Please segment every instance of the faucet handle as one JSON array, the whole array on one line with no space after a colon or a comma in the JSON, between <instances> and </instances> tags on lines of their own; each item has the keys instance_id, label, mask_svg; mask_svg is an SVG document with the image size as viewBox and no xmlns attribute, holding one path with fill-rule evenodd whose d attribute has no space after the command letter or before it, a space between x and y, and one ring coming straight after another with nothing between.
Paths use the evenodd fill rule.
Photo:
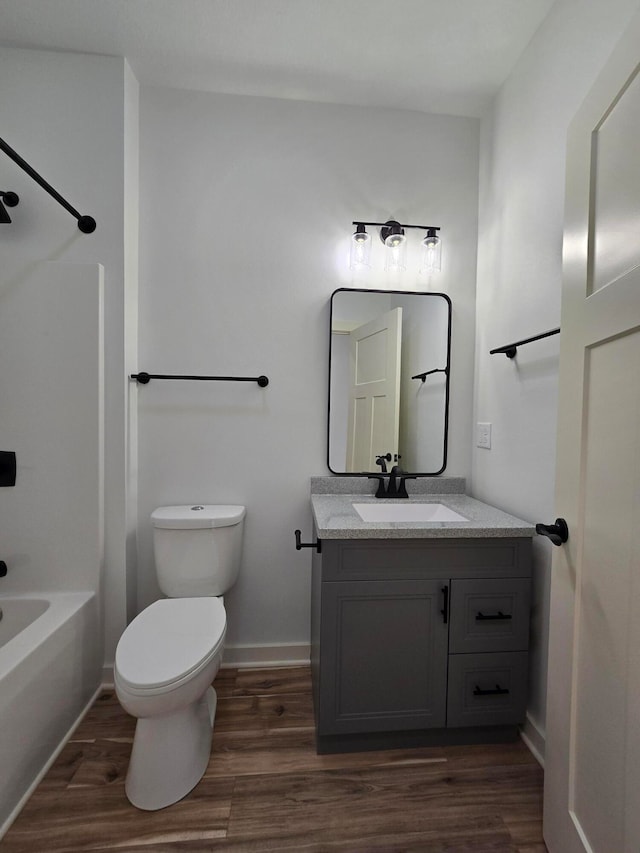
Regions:
<instances>
[{"instance_id":1,"label":"faucet handle","mask_svg":"<svg viewBox=\"0 0 640 853\"><path fill-rule=\"evenodd\" d=\"M375 474L371 475L367 475L369 479L374 479L380 481L375 495L376 498L383 498L387 496L385 485L385 479L383 475L379 474Z\"/></svg>"},{"instance_id":2,"label":"faucet handle","mask_svg":"<svg viewBox=\"0 0 640 853\"><path fill-rule=\"evenodd\" d=\"M406 480L411 479L417 479L416 476L400 474L398 475L400 483L397 489L397 498L408 498L409 496L406 489Z\"/></svg>"}]
</instances>

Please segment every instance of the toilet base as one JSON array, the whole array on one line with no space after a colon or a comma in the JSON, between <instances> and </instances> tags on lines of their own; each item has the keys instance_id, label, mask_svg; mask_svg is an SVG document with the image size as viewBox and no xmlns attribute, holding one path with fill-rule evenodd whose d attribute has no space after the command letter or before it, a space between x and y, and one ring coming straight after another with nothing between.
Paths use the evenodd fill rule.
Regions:
<instances>
[{"instance_id":1,"label":"toilet base","mask_svg":"<svg viewBox=\"0 0 640 853\"><path fill-rule=\"evenodd\" d=\"M137 721L133 745L125 786L126 795L132 804L141 810L157 810L175 803L191 791L203 776L209 761L217 697L213 687L209 687L203 696L196 702L177 712L157 717L141 718Z\"/></svg>"}]
</instances>

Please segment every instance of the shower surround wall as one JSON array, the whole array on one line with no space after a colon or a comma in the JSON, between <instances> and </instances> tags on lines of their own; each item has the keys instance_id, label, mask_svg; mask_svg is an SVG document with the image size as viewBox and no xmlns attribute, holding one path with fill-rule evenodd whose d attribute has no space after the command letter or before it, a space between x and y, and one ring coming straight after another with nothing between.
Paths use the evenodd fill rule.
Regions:
<instances>
[{"instance_id":1,"label":"shower surround wall","mask_svg":"<svg viewBox=\"0 0 640 853\"><path fill-rule=\"evenodd\" d=\"M474 119L293 101L145 88L141 89L140 369L150 372L269 376L267 389L250 383L154 382L138 389L140 442L139 513L139 608L159 597L153 570L150 512L158 505L200 502L239 503L247 506L243 559L239 580L225 599L229 626L224 660L299 660L308 655L310 566L307 555L294 550L294 529L310 532L309 475L326 473L326 447L329 299L334 289L348 286L446 290L453 302L453 340L450 463L446 473L468 475L470 460L477 215L478 121ZM444 247L442 274L424 282L417 277L418 250L409 260L414 266L397 282L378 271L354 283L347 265L353 218L380 221L392 216L406 222L441 225ZM383 247L375 234L373 251L380 261Z\"/></svg>"},{"instance_id":2,"label":"shower surround wall","mask_svg":"<svg viewBox=\"0 0 640 853\"><path fill-rule=\"evenodd\" d=\"M104 557L102 573L95 560L81 559L76 549L83 540L82 522L87 520L73 500L73 490L61 492L52 473L58 465L66 477L76 468L62 465L60 435L45 428L48 400L29 398L28 373L47 368L48 348L90 331L80 303L72 299L65 302L64 277L45 282L42 297L52 298L58 282L60 301L53 300L51 309L62 313L35 337L16 336L10 358L2 358L1 378L16 382L22 392L9 414L20 435L32 441L18 455L17 488L0 490L2 524L11 517L11 529L3 528L0 557L9 563L9 575L0 581L0 593L42 589L102 589L101 603L105 611L105 632L94 626L108 661L112 660L117 639L126 625L135 553L135 491L130 489L131 471L135 471L135 388L130 391L126 373L135 370L137 252L137 84L125 60L111 57L0 48L0 135L77 209L96 218L98 228L91 236L80 233L75 219L0 151L0 187L18 192L20 203L11 213L13 224L0 226L0 296L25 294L40 264L55 261L69 266L102 265L104 280L105 362L105 419ZM66 436L85 434L73 420L73 400L91 390L78 385L82 365L68 363L52 380L46 392L74 426ZM28 481L39 492L38 514L24 489ZM51 548L61 557L65 546L71 559L41 560L41 554ZM42 311L41 296L32 295L33 314ZM18 449L7 445L7 432L3 428L1 449ZM53 546L41 531L56 531ZM129 394L134 396L129 430Z\"/></svg>"}]
</instances>

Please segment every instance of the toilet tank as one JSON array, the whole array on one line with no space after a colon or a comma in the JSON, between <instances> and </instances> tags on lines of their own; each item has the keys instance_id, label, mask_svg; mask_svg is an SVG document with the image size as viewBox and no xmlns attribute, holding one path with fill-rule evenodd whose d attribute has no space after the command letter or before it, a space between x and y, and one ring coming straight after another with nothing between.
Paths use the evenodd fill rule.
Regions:
<instances>
[{"instance_id":1,"label":"toilet tank","mask_svg":"<svg viewBox=\"0 0 640 853\"><path fill-rule=\"evenodd\" d=\"M240 564L245 507L236 505L195 505L160 507L151 514L156 574L160 588L165 595L171 598L211 596L220 596L229 590L237 580Z\"/></svg>"}]
</instances>

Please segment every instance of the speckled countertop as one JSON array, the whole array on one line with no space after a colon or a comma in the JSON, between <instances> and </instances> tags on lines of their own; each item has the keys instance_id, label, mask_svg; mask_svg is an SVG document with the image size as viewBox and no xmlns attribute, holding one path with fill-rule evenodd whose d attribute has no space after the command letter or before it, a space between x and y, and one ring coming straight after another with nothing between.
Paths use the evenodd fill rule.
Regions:
<instances>
[{"instance_id":1,"label":"speckled countertop","mask_svg":"<svg viewBox=\"0 0 640 853\"><path fill-rule=\"evenodd\" d=\"M376 499L371 492L372 487L368 481L357 478L324 478L312 478L311 504L318 537L322 539L367 539L531 537L535 532L534 525L457 491L464 482L458 478L432 478L428 488L415 489L421 481L409 481L407 485L409 490L414 486L414 492L408 500ZM464 516L468 521L452 522L364 522L353 507L353 502L380 504L439 503ZM336 485L336 493L329 493L325 490L331 487L326 480L341 480ZM444 486L442 493L431 491L440 485ZM345 488L351 488L350 493L345 492ZM352 486L344 484L345 480Z\"/></svg>"}]
</instances>

